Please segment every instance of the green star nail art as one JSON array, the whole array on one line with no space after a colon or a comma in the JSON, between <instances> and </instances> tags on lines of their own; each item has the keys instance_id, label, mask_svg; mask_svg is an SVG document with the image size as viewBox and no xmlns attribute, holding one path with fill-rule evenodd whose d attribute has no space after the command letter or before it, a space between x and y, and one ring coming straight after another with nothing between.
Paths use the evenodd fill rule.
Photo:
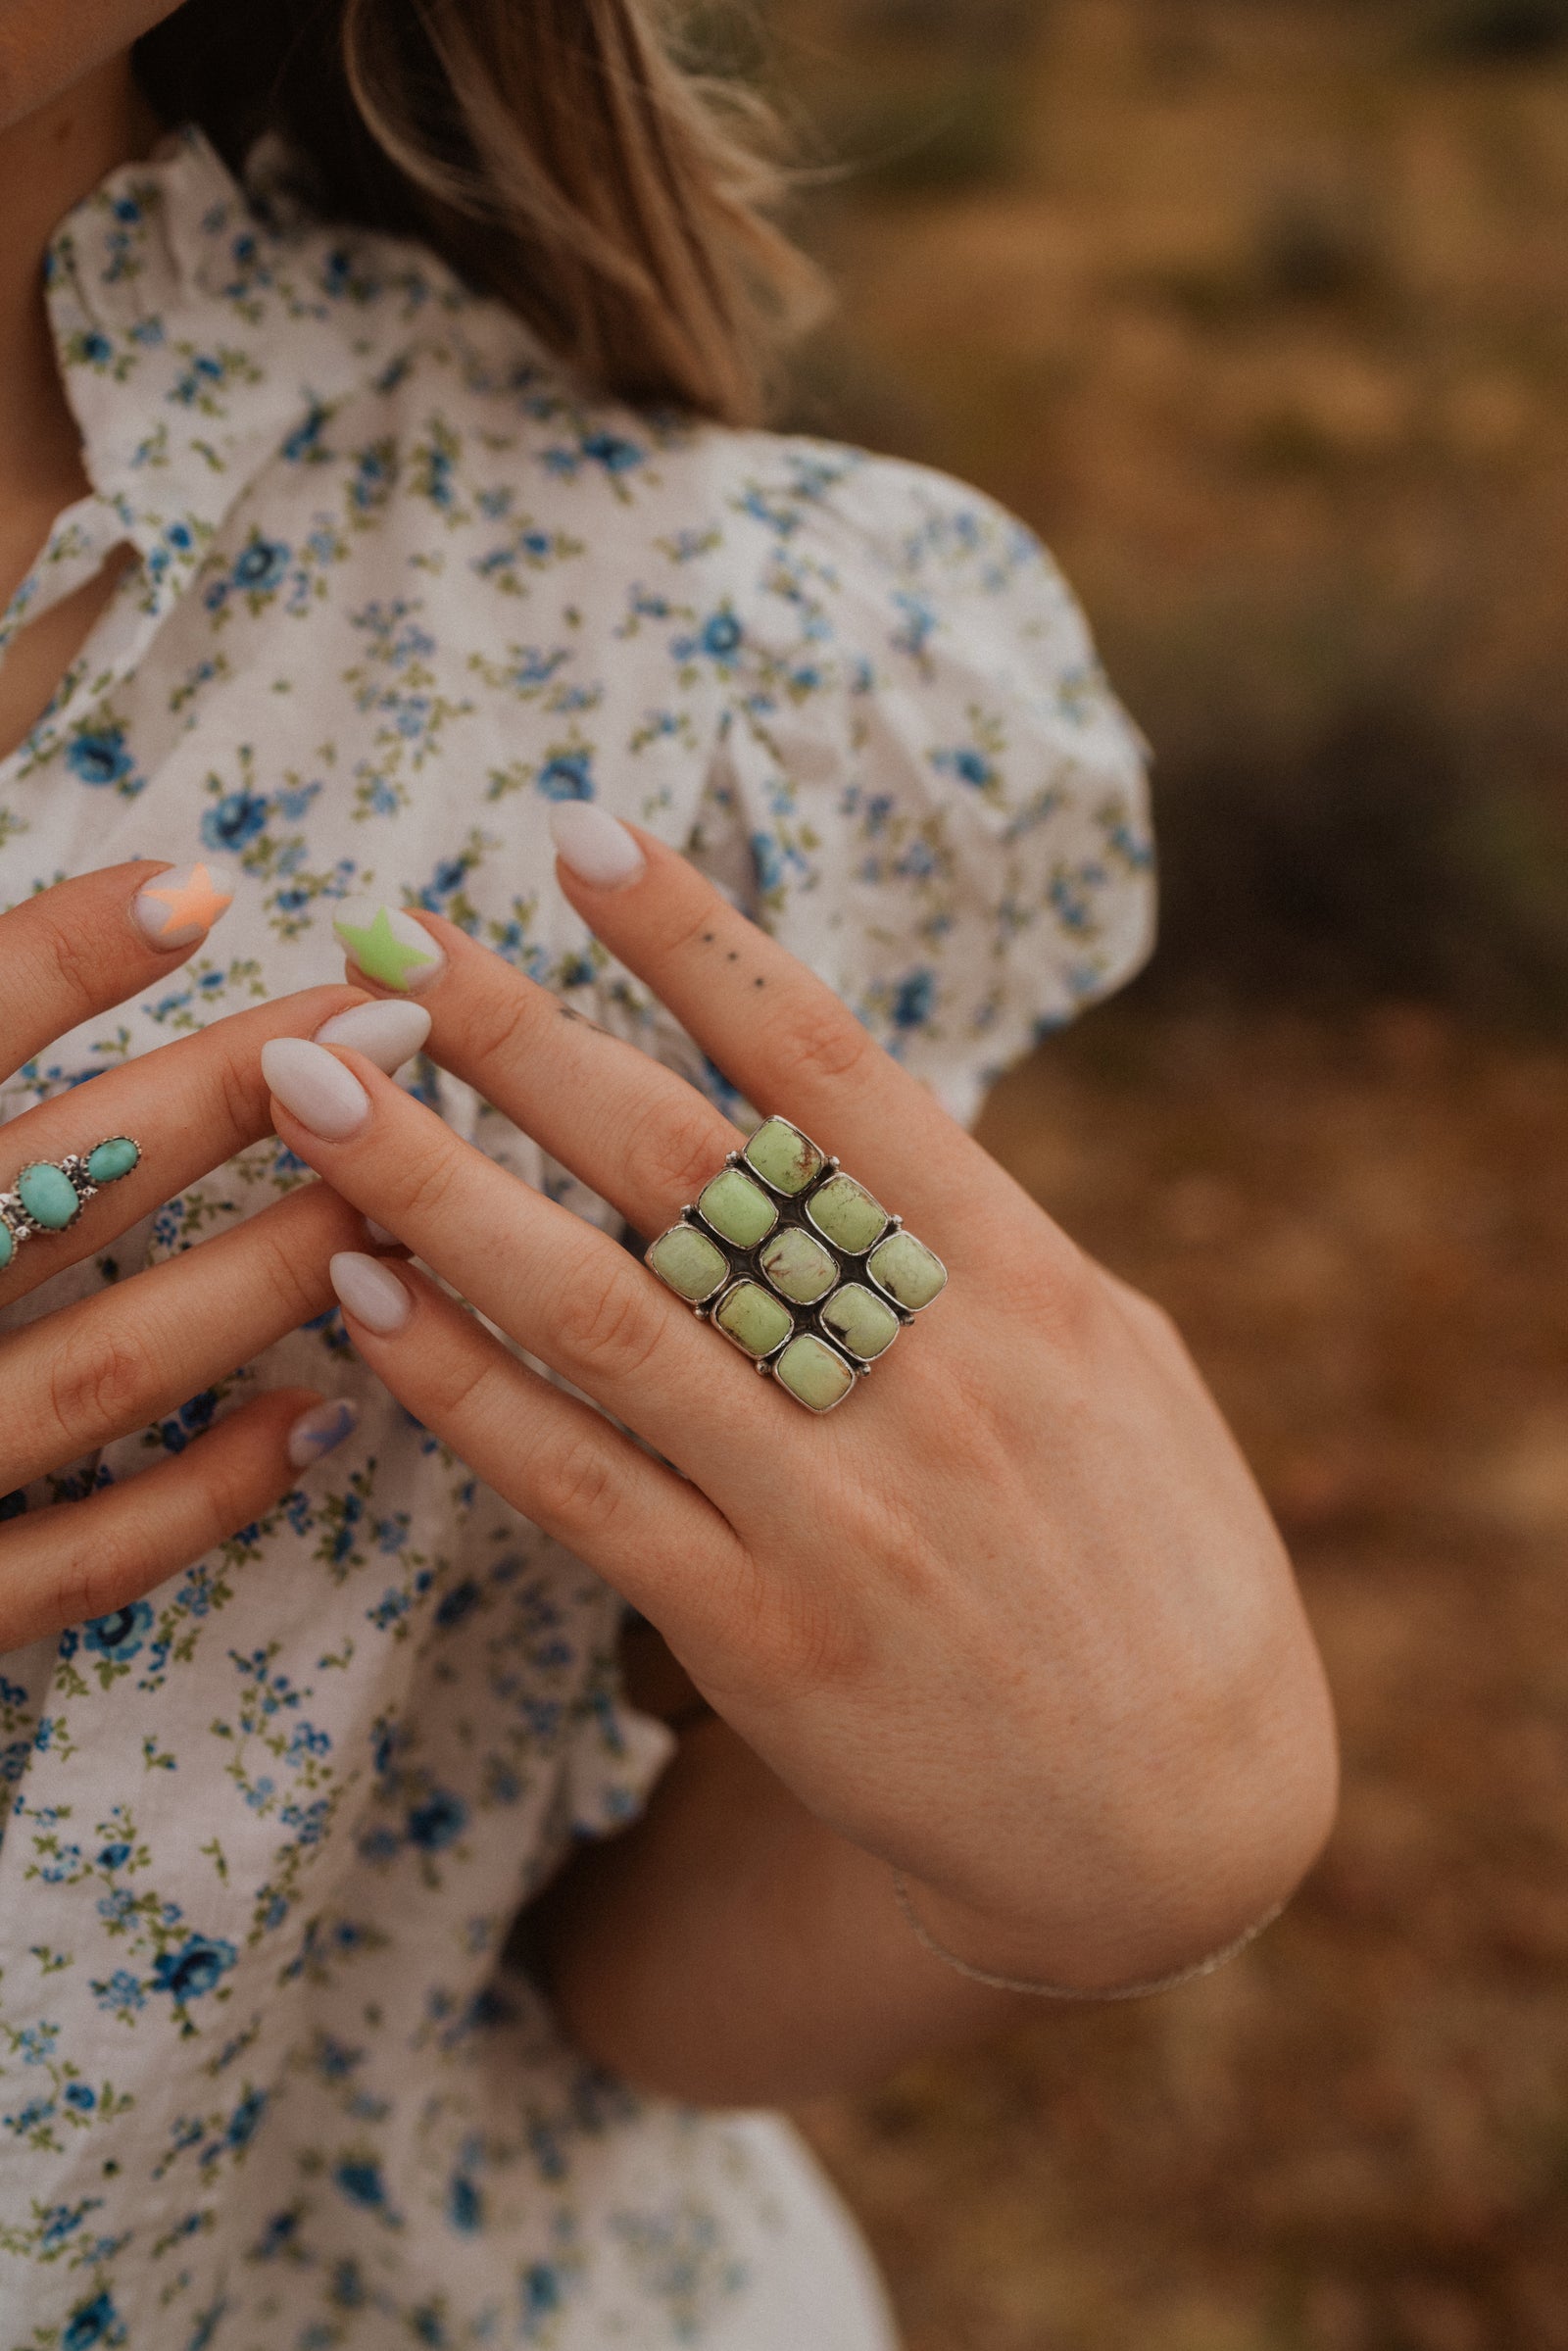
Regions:
<instances>
[{"instance_id":1,"label":"green star nail art","mask_svg":"<svg viewBox=\"0 0 1568 2351\"><path fill-rule=\"evenodd\" d=\"M366 976L395 990L407 991L411 985L410 974L437 965L442 959L425 934L407 916L382 904L368 922L355 922L342 912L334 922L335 935Z\"/></svg>"}]
</instances>

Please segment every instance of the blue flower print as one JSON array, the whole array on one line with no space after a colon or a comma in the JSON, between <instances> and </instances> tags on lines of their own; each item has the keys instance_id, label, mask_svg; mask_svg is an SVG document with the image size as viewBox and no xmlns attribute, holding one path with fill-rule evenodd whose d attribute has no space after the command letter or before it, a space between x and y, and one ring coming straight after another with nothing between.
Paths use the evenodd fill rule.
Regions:
<instances>
[{"instance_id":1,"label":"blue flower print","mask_svg":"<svg viewBox=\"0 0 1568 2351\"><path fill-rule=\"evenodd\" d=\"M935 973L927 968L908 974L900 984L894 998L892 1018L900 1031L923 1028L931 1017L935 996Z\"/></svg>"},{"instance_id":2,"label":"blue flower print","mask_svg":"<svg viewBox=\"0 0 1568 2351\"><path fill-rule=\"evenodd\" d=\"M448 2203L448 2216L453 2229L465 2233L473 2233L482 2227L482 2196L472 2180L461 2173L454 2176L450 2184Z\"/></svg>"},{"instance_id":3,"label":"blue flower print","mask_svg":"<svg viewBox=\"0 0 1568 2351\"><path fill-rule=\"evenodd\" d=\"M941 771L950 774L970 789L983 790L998 780L996 767L981 750L971 747L962 747L935 754L933 763Z\"/></svg>"},{"instance_id":4,"label":"blue flower print","mask_svg":"<svg viewBox=\"0 0 1568 2351\"><path fill-rule=\"evenodd\" d=\"M73 2082L67 2084L63 2094L65 2103L75 2111L86 2113L92 2111L97 2103L96 2093L86 2082Z\"/></svg>"},{"instance_id":5,"label":"blue flower print","mask_svg":"<svg viewBox=\"0 0 1568 2351\"><path fill-rule=\"evenodd\" d=\"M644 451L635 443L623 436L606 431L585 435L580 444L583 456L601 465L612 475L618 475L633 469L644 462Z\"/></svg>"},{"instance_id":6,"label":"blue flower print","mask_svg":"<svg viewBox=\"0 0 1568 2351\"><path fill-rule=\"evenodd\" d=\"M721 612L712 615L704 625L700 640L703 651L710 658L721 662L730 661L739 650L743 637L742 625L732 612Z\"/></svg>"},{"instance_id":7,"label":"blue flower print","mask_svg":"<svg viewBox=\"0 0 1568 2351\"><path fill-rule=\"evenodd\" d=\"M451 1845L461 1835L466 1823L467 1809L460 1797L439 1788L412 1809L407 1820L407 1834L411 1842L427 1851L437 1851Z\"/></svg>"},{"instance_id":8,"label":"blue flower print","mask_svg":"<svg viewBox=\"0 0 1568 2351\"><path fill-rule=\"evenodd\" d=\"M122 785L134 772L134 760L125 748L122 727L117 725L76 734L66 753L66 764L78 779L95 788Z\"/></svg>"},{"instance_id":9,"label":"blue flower print","mask_svg":"<svg viewBox=\"0 0 1568 2351\"><path fill-rule=\"evenodd\" d=\"M161 1954L154 1962L152 1973L154 1989L170 1993L178 2003L209 1992L237 1962L238 1952L231 1942L195 1934L188 1936L176 1952Z\"/></svg>"},{"instance_id":10,"label":"blue flower print","mask_svg":"<svg viewBox=\"0 0 1568 2351\"><path fill-rule=\"evenodd\" d=\"M90 1621L82 1628L82 1642L86 1649L114 1659L128 1659L141 1649L154 1625L154 1613L148 1601L140 1600Z\"/></svg>"},{"instance_id":11,"label":"blue flower print","mask_svg":"<svg viewBox=\"0 0 1568 2351\"><path fill-rule=\"evenodd\" d=\"M265 829L269 813L267 800L246 791L236 791L225 796L203 815L201 835L204 846L215 851L231 853L243 848Z\"/></svg>"},{"instance_id":12,"label":"blue flower print","mask_svg":"<svg viewBox=\"0 0 1568 2351\"><path fill-rule=\"evenodd\" d=\"M542 767L537 778L537 789L548 799L555 802L591 800L594 796L591 754L585 752L556 753Z\"/></svg>"},{"instance_id":13,"label":"blue flower print","mask_svg":"<svg viewBox=\"0 0 1568 2351\"><path fill-rule=\"evenodd\" d=\"M93 2345L122 2343L124 2339L122 2323L110 2292L104 2289L89 2303L79 2305L71 2315L60 2337L61 2351L93 2351Z\"/></svg>"},{"instance_id":14,"label":"blue flower print","mask_svg":"<svg viewBox=\"0 0 1568 2351\"><path fill-rule=\"evenodd\" d=\"M121 1867L130 1855L132 1849L129 1843L122 1841L115 1841L102 1848L97 1857L99 1866L111 1870Z\"/></svg>"},{"instance_id":15,"label":"blue flower print","mask_svg":"<svg viewBox=\"0 0 1568 2351\"><path fill-rule=\"evenodd\" d=\"M333 2175L336 2184L351 2201L367 2207L382 2207L386 2202L385 2184L379 2164L369 2159L348 2159L338 2165Z\"/></svg>"}]
</instances>

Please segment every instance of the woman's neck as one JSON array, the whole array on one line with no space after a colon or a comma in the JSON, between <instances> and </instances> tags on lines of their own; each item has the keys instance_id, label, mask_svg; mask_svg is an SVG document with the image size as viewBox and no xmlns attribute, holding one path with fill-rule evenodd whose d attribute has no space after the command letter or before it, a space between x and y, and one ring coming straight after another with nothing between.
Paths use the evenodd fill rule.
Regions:
<instances>
[{"instance_id":1,"label":"woman's neck","mask_svg":"<svg viewBox=\"0 0 1568 2351\"><path fill-rule=\"evenodd\" d=\"M61 218L116 165L147 152L159 134L159 124L133 81L126 52L84 74L67 90L0 132L0 218L7 225L0 247L0 583L20 556L32 552L55 513L84 488L78 437L56 364L43 294L42 267L49 240Z\"/></svg>"}]
</instances>

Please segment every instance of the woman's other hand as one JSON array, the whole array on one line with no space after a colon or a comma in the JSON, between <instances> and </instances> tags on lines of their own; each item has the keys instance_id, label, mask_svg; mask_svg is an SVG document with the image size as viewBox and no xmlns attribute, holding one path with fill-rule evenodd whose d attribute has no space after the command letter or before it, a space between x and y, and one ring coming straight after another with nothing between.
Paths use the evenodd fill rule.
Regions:
<instances>
[{"instance_id":1,"label":"woman's other hand","mask_svg":"<svg viewBox=\"0 0 1568 2351\"><path fill-rule=\"evenodd\" d=\"M330 1304L324 1257L360 1228L344 1204L315 1183L201 1247L0 1336L0 1378L8 1403L0 1428L0 1494L10 1494L166 1414ZM0 1306L26 1296L269 1131L269 1106L257 1060L264 1040L286 1030L315 1030L359 1004L361 1019L346 1029L391 1067L418 1047L425 1023L413 1007L366 1005L362 992L336 985L239 1014L47 1101L0 1129L0 1186L14 1202L21 1171L124 1137L140 1147L134 1166L83 1204L65 1230L27 1231L14 1207L0 1243ZM177 1456L87 1499L21 1514L0 1527L0 1654L123 1606L263 1512L354 1425L350 1407L294 1390L264 1395L236 1411ZM81 1022L155 983L185 958L230 901L225 885L206 866L177 872L144 863L106 869L39 893L0 917L0 1060L9 1076Z\"/></svg>"}]
</instances>

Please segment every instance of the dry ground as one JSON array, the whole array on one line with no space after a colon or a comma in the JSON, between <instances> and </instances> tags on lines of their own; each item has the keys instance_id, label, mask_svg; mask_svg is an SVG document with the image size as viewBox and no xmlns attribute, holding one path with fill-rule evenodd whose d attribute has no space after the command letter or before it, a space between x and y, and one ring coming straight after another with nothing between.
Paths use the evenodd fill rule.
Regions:
<instances>
[{"instance_id":1,"label":"dry ground","mask_svg":"<svg viewBox=\"0 0 1568 2351\"><path fill-rule=\"evenodd\" d=\"M911 2351L1554 2351L1568 2340L1568 1060L1549 1012L1529 1044L1484 1026L1476 999L1509 957L1568 942L1568 51L1503 67L1457 59L1437 40L1459 0L777 0L786 77L832 149L880 159L879 171L817 200L811 232L847 292L840 323L812 360L804 405L824 423L978 478L1044 529L1085 596L1120 685L1160 752L1161 820L1177 882L1169 966L1210 1008L1184 1014L1170 981L1047 1049L993 1103L989 1140L1077 1236L1175 1310L1239 1429L1293 1543L1344 1713L1345 1819L1328 1858L1286 1922L1228 1975L1135 2012L1049 2012L1002 2045L808 2118L892 2274ZM1291 997L1303 963L1289 925L1335 932L1359 997Z\"/></svg>"},{"instance_id":2,"label":"dry ground","mask_svg":"<svg viewBox=\"0 0 1568 2351\"><path fill-rule=\"evenodd\" d=\"M1053 2012L986 2054L918 2068L876 2097L813 2113L810 2131L870 2229L895 2285L911 2351L1553 2351L1568 2344L1568 1058L1478 1040L1429 1013L1394 1006L1346 1024L1168 1022L1105 1012L1010 1080L993 1103L987 1139L1075 1235L1176 1311L1244 1440L1291 1540L1342 1709L1348 1771L1344 1819L1328 1858L1286 1922L1228 1974L1134 2012Z\"/></svg>"}]
</instances>

